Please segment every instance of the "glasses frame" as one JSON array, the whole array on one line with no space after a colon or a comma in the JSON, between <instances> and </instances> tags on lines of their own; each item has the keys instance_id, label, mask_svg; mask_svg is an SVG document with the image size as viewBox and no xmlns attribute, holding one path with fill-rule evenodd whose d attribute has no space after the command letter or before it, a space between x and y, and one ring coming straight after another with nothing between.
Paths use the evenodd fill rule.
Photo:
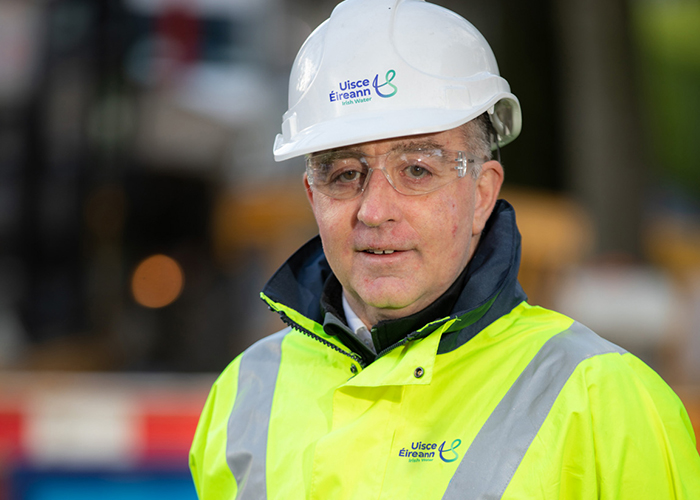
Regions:
<instances>
[{"instance_id":1,"label":"glasses frame","mask_svg":"<svg viewBox=\"0 0 700 500\"><path fill-rule=\"evenodd\" d=\"M348 197L340 197L334 196L314 184L314 174L313 163L314 159L322 155L332 154L335 151L328 151L317 153L308 154L305 161L307 178L310 186L316 191L333 199L348 200L354 199L363 194L368 184L372 173L376 170L381 171L394 190L403 195L408 196L418 196L427 194L440 189L463 177L477 165L483 165L487 160L478 157L470 153L459 150L451 150L440 148L417 148L417 149L406 151L411 153L430 152L440 151L443 156L453 155L457 164L454 168L458 173L457 177L428 191L420 192L406 193L399 190L392 179L384 164L381 168L371 167L368 160L371 159L375 160L393 154L397 154L397 150L391 150L377 155L365 154L360 151L353 151L357 156L358 160L368 169L367 174L360 190L353 195Z\"/></svg>"}]
</instances>

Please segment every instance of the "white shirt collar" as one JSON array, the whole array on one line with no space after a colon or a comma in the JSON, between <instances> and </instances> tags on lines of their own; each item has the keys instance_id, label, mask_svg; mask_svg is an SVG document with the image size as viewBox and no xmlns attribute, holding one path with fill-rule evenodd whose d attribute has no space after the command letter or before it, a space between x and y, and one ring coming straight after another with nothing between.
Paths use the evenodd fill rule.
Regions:
<instances>
[{"instance_id":1,"label":"white shirt collar","mask_svg":"<svg viewBox=\"0 0 700 500\"><path fill-rule=\"evenodd\" d=\"M343 291L342 295L342 302L343 308L348 325L355 335L371 350L376 353L376 352L369 329L367 327L357 315L349 304Z\"/></svg>"}]
</instances>

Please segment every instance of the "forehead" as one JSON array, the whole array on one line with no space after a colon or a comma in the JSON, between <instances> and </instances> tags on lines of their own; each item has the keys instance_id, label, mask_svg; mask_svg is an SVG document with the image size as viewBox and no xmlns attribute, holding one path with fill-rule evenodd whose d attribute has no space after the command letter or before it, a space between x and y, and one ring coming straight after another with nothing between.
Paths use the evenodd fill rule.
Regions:
<instances>
[{"instance_id":1,"label":"forehead","mask_svg":"<svg viewBox=\"0 0 700 500\"><path fill-rule=\"evenodd\" d=\"M385 139L356 144L333 149L328 151L360 151L366 154L378 155L391 151L398 151L408 149L446 149L459 150L464 149L465 145L464 135L461 128L458 127L447 131Z\"/></svg>"}]
</instances>

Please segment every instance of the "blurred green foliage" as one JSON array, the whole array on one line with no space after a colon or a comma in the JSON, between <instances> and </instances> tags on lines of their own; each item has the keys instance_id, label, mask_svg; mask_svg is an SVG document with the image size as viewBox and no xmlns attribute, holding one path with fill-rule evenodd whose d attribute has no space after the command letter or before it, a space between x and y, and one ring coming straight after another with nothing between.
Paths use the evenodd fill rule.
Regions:
<instances>
[{"instance_id":1,"label":"blurred green foliage","mask_svg":"<svg viewBox=\"0 0 700 500\"><path fill-rule=\"evenodd\" d=\"M700 0L677 1L638 1L632 3L633 32L639 53L640 87L645 117L645 127L650 137L652 151L654 155L653 166L661 179L681 187L696 199L700 197Z\"/></svg>"}]
</instances>

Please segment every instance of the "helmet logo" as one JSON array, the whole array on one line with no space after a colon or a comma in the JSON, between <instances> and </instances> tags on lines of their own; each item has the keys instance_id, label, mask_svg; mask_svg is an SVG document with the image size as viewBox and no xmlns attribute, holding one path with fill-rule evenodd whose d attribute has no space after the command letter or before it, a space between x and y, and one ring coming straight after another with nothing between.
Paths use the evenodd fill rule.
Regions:
<instances>
[{"instance_id":1,"label":"helmet logo","mask_svg":"<svg viewBox=\"0 0 700 500\"><path fill-rule=\"evenodd\" d=\"M390 82L396 77L396 73L393 69L388 71L385 76L385 82L380 84L378 79L380 74L375 75L371 83L368 78L353 80L349 79L343 82L338 82L338 90L331 90L328 96L330 102L340 102L343 106L370 102L373 95L371 91L372 86L377 96L384 98L388 98L394 96L398 91L397 86Z\"/></svg>"},{"instance_id":2,"label":"helmet logo","mask_svg":"<svg viewBox=\"0 0 700 500\"><path fill-rule=\"evenodd\" d=\"M390 82L396 77L396 73L393 69L386 72L385 78L385 82L380 85L378 82L378 73L374 78L372 83L378 96L384 98L388 98L394 96L398 91L397 87ZM393 89L393 91L389 93L383 93L380 89L387 86L387 85Z\"/></svg>"}]
</instances>

